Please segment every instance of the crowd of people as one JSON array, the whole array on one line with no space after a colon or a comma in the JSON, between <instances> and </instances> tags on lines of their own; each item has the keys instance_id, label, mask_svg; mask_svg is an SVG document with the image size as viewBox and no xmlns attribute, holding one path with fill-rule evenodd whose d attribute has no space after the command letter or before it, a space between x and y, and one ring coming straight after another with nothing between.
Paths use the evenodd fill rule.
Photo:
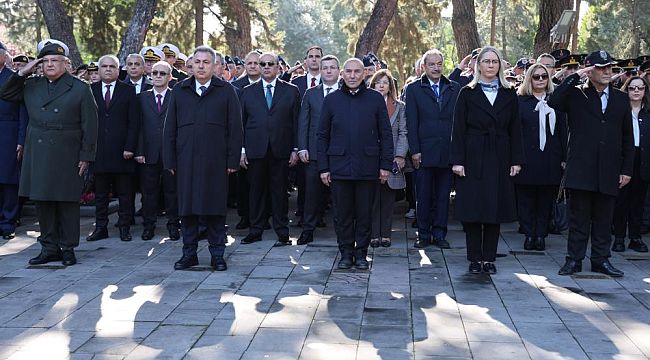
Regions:
<instances>
[{"instance_id":1,"label":"crowd of people","mask_svg":"<svg viewBox=\"0 0 650 360\"><path fill-rule=\"evenodd\" d=\"M121 60L111 54L73 69L65 43L48 38L37 45L37 59L19 55L12 58L0 43L0 134L3 138L0 167L1 228L4 239L13 238L22 198L36 203L42 253L28 261L33 265L59 261L68 266L76 264L74 249L79 243L79 197L92 178L96 212L95 228L86 241L98 241L109 237L108 207L111 196L119 198L118 233L122 241L132 241L136 192L142 193L143 241L155 237L157 217L164 212L169 239L183 241L182 257L173 265L178 271L198 264L197 250L199 239L208 238L211 266L219 272L228 269L224 256L228 207L236 207L240 219L235 228L249 230L241 245L262 241L264 231L272 228L278 237L273 246L291 246L287 192L297 187L298 246L311 243L331 206L340 254L338 268L366 270L368 247L390 247L394 203L405 196L417 231L416 248L450 248L447 235L451 200L455 218L464 224L470 273L494 273L500 224L518 221L525 251L545 251L553 209L561 194L568 206L567 260L558 273L566 276L580 271L591 239L590 270L616 277L624 275L608 261L613 251L630 250L648 252L640 236L650 165L649 56L617 61L604 50L575 55L563 49L520 60L512 67L495 48L487 46L468 53L448 76L443 75L445 54L435 49L426 51L415 63L412 75L401 87L384 62L373 54L341 61L318 46L307 48L304 58L291 67L276 53L253 50L243 58L226 56L200 45L187 57L173 43L145 47Z\"/></svg>"}]
</instances>

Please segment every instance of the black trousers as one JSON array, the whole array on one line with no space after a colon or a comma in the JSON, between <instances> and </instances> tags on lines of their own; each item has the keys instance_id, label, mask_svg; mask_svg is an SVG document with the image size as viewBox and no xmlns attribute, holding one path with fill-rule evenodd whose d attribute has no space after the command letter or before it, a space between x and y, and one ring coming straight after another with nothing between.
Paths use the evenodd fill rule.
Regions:
<instances>
[{"instance_id":1,"label":"black trousers","mask_svg":"<svg viewBox=\"0 0 650 360\"><path fill-rule=\"evenodd\" d=\"M41 234L38 239L42 247L42 252L51 255L57 254L62 250L71 250L79 245L80 229L80 206L78 202L39 201L35 201L38 220Z\"/></svg>"},{"instance_id":2,"label":"black trousers","mask_svg":"<svg viewBox=\"0 0 650 360\"><path fill-rule=\"evenodd\" d=\"M406 200L409 205L409 209L415 209L417 204L416 199L416 189L414 177L415 177L415 172L407 172L403 175L405 175L406 186L405 193Z\"/></svg>"},{"instance_id":3,"label":"black trousers","mask_svg":"<svg viewBox=\"0 0 650 360\"><path fill-rule=\"evenodd\" d=\"M484 261L489 262L494 262L496 258L497 249L500 232L500 224L490 224L463 222L466 235L467 257L468 260L474 262Z\"/></svg>"},{"instance_id":4,"label":"black trousers","mask_svg":"<svg viewBox=\"0 0 650 360\"><path fill-rule=\"evenodd\" d=\"M294 168L295 168L295 184L297 188L297 212L302 213L304 217L304 210L306 198L306 171L307 165L299 161Z\"/></svg>"},{"instance_id":5,"label":"black trousers","mask_svg":"<svg viewBox=\"0 0 650 360\"><path fill-rule=\"evenodd\" d=\"M19 209L18 184L0 184L0 231L4 233L15 233L15 224L19 214Z\"/></svg>"},{"instance_id":6,"label":"black trousers","mask_svg":"<svg viewBox=\"0 0 650 360\"><path fill-rule=\"evenodd\" d=\"M273 218L273 228L278 236L289 236L288 219L288 200L287 196L288 176L288 159L284 158L275 158L268 150L266 156L261 159L248 159L248 178L250 189L250 206L249 208L251 225L250 230L250 234L262 234L268 217L268 213L266 209L270 208ZM268 205L269 192L270 194L270 207Z\"/></svg>"},{"instance_id":7,"label":"black trousers","mask_svg":"<svg viewBox=\"0 0 650 360\"><path fill-rule=\"evenodd\" d=\"M326 189L327 189L320 179L320 174L318 168L318 163L311 159L310 162L303 167L305 168L304 197L303 230L305 232L313 232L318 221L323 218L325 209Z\"/></svg>"},{"instance_id":8,"label":"black trousers","mask_svg":"<svg viewBox=\"0 0 650 360\"><path fill-rule=\"evenodd\" d=\"M453 174L450 168L428 167L421 167L415 171L415 179L417 200L416 207L418 230L418 236L422 239L430 239L431 237L444 239L447 234L449 203L449 197L453 180Z\"/></svg>"},{"instance_id":9,"label":"black trousers","mask_svg":"<svg viewBox=\"0 0 650 360\"><path fill-rule=\"evenodd\" d=\"M190 216L182 216L181 227L183 238L183 255L188 256L196 255L199 241L199 222L207 229L208 241L209 245L208 247L212 256L223 256L225 248L226 236L226 217L214 215L192 215Z\"/></svg>"},{"instance_id":10,"label":"black trousers","mask_svg":"<svg viewBox=\"0 0 650 360\"><path fill-rule=\"evenodd\" d=\"M586 255L587 245L591 236L591 260L595 262L600 262L610 257L611 235L611 226L616 197L592 191L576 190L572 189L570 192L571 200L569 204L569 221L568 254L569 257L578 261L582 260Z\"/></svg>"},{"instance_id":11,"label":"black trousers","mask_svg":"<svg viewBox=\"0 0 650 360\"><path fill-rule=\"evenodd\" d=\"M249 196L250 186L249 186L247 170L242 168L241 167L237 173L237 181L238 215L243 218L249 220L249 209L250 201Z\"/></svg>"},{"instance_id":12,"label":"black trousers","mask_svg":"<svg viewBox=\"0 0 650 360\"><path fill-rule=\"evenodd\" d=\"M548 226L552 212L553 206L558 189L558 186L548 185L516 185L517 204L519 220L520 225L525 235L529 237L545 238L548 234Z\"/></svg>"},{"instance_id":13,"label":"black trousers","mask_svg":"<svg viewBox=\"0 0 650 360\"><path fill-rule=\"evenodd\" d=\"M96 213L96 228L107 228L108 222L108 207L110 200L109 196L111 189L117 194L119 202L118 217L117 227L129 227L134 217L134 197L133 174L129 173L95 173Z\"/></svg>"},{"instance_id":14,"label":"black trousers","mask_svg":"<svg viewBox=\"0 0 650 360\"><path fill-rule=\"evenodd\" d=\"M338 244L341 255L345 257L350 256L365 257L370 241L372 221L372 206L376 193L376 187L379 186L379 182L375 180L332 180L331 185L331 192L334 208L334 221Z\"/></svg>"},{"instance_id":15,"label":"black trousers","mask_svg":"<svg viewBox=\"0 0 650 360\"><path fill-rule=\"evenodd\" d=\"M162 162L155 164L145 164L139 165L140 171L140 186L142 193L142 210L144 227L150 229L155 228L161 200L160 197L161 188L164 195L163 199L167 218L167 226L171 225L178 226L179 221L178 212L178 204L177 195L176 176L172 176L168 171L163 169Z\"/></svg>"},{"instance_id":16,"label":"black trousers","mask_svg":"<svg viewBox=\"0 0 650 360\"><path fill-rule=\"evenodd\" d=\"M629 183L620 190L615 203L615 208L613 218L614 234L616 238L625 238L626 234L626 230L630 239L641 239L641 231L640 229L643 217L644 209L644 202L648 186L648 183L642 180L640 174L640 153L637 147L635 155L633 175Z\"/></svg>"},{"instance_id":17,"label":"black trousers","mask_svg":"<svg viewBox=\"0 0 650 360\"><path fill-rule=\"evenodd\" d=\"M392 189L386 184L379 184L376 188L376 192L372 208L372 219L371 238L390 238L392 233L392 220L397 190Z\"/></svg>"}]
</instances>

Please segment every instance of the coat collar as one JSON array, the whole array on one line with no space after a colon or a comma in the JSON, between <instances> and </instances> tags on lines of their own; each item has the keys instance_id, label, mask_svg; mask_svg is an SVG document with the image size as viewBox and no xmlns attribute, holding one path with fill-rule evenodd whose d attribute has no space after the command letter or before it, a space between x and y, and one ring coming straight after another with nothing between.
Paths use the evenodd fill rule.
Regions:
<instances>
[{"instance_id":1,"label":"coat collar","mask_svg":"<svg viewBox=\"0 0 650 360\"><path fill-rule=\"evenodd\" d=\"M507 95L513 89L508 89L500 87L498 91L497 96L493 105L491 104L481 88L480 85L477 84L475 88L467 87L466 88L471 91L475 100L474 102L493 118L497 120L498 116L497 115L500 109L504 107L510 103L512 99L516 99L516 96L511 97Z\"/></svg>"},{"instance_id":2,"label":"coat collar","mask_svg":"<svg viewBox=\"0 0 650 360\"><path fill-rule=\"evenodd\" d=\"M45 76L43 79L46 85L44 88L45 92L44 101L43 105L47 105L69 91L72 86L73 82L73 76L66 72L60 78L56 80L57 82L54 93L50 95L47 90L47 82L49 81Z\"/></svg>"},{"instance_id":3,"label":"coat collar","mask_svg":"<svg viewBox=\"0 0 650 360\"><path fill-rule=\"evenodd\" d=\"M450 100L450 96L446 96L444 95L450 91L454 91L457 85L446 77L442 75L439 81L439 90L442 97L442 102L440 105L441 110L448 105ZM428 76L424 73L419 80L420 85L428 96L435 101L438 101L432 89Z\"/></svg>"}]
</instances>

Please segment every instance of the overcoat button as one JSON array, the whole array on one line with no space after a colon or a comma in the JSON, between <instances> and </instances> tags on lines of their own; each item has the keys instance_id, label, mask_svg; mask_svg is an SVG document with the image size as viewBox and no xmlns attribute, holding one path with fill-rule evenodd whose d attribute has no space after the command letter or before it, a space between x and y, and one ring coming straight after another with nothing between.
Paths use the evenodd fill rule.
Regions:
<instances>
[{"instance_id":1,"label":"overcoat button","mask_svg":"<svg viewBox=\"0 0 650 360\"><path fill-rule=\"evenodd\" d=\"M52 111L54 111L54 113L58 113L59 112L58 108L56 108Z\"/></svg>"}]
</instances>

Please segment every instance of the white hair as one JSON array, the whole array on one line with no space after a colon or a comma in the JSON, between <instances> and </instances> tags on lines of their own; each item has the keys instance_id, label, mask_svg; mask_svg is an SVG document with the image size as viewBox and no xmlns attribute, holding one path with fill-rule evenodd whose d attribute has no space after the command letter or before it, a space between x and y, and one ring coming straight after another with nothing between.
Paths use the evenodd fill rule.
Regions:
<instances>
[{"instance_id":1,"label":"white hair","mask_svg":"<svg viewBox=\"0 0 650 360\"><path fill-rule=\"evenodd\" d=\"M116 63L118 68L120 67L120 63L119 59L116 56L108 54L106 55L101 56L98 62L98 66L101 67L101 64L107 59L111 59Z\"/></svg>"}]
</instances>

